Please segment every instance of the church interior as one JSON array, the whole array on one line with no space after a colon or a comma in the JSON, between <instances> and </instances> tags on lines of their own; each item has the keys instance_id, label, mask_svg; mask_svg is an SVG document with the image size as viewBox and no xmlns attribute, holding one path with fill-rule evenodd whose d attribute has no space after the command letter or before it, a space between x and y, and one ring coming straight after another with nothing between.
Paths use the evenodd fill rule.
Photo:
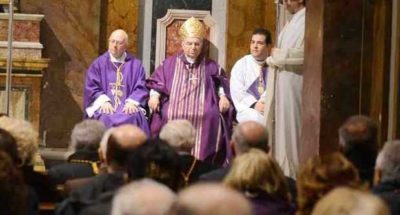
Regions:
<instances>
[{"instance_id":1,"label":"church interior","mask_svg":"<svg viewBox=\"0 0 400 215\"><path fill-rule=\"evenodd\" d=\"M127 51L142 62L147 78L151 75L164 59L177 53L180 49L180 42L177 35L178 30L184 21L193 16L201 20L207 26L208 56L220 65L229 77L236 61L249 53L249 44L254 28L265 28L271 32L273 46L277 43L279 33L291 18L282 1L274 0L94 0L74 1L52 0L24 0L14 1L12 65L12 75L9 107L6 106L6 71L9 64L7 60L10 54L7 44L9 40L9 1L0 1L4 11L0 14L0 103L0 113L31 122L39 135L38 146L43 158L60 162L68 155L72 128L84 119L84 93L85 75L92 61L108 50L108 37L116 29L124 29L129 37ZM287 1L306 1L302 100L301 109L301 132L298 158L301 165L305 165L310 158L317 155L327 155L340 149L338 129L351 115L366 115L376 123L378 149L383 148L385 142L400 139L400 7L399 1L375 0L282 0ZM54 204L40 204L41 214L54 214ZM396 200L400 204L400 195Z\"/></svg>"}]
</instances>

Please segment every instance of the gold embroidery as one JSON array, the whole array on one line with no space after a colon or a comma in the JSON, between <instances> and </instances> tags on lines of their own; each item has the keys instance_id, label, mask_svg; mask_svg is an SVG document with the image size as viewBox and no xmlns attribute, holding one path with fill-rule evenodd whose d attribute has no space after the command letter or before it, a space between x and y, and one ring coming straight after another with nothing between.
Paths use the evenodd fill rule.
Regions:
<instances>
[{"instance_id":1,"label":"gold embroidery","mask_svg":"<svg viewBox=\"0 0 400 215\"><path fill-rule=\"evenodd\" d=\"M181 174L184 180L184 185L186 188L189 184L189 181L191 174L194 169L195 166L197 162L197 160L194 156L193 159L193 160L191 165L187 173L186 173L182 171Z\"/></svg>"},{"instance_id":2,"label":"gold embroidery","mask_svg":"<svg viewBox=\"0 0 400 215\"><path fill-rule=\"evenodd\" d=\"M100 174L99 173L99 170L97 162L88 160L79 160L73 159L68 162L73 163L89 164L91 165L93 173L96 175Z\"/></svg>"},{"instance_id":3,"label":"gold embroidery","mask_svg":"<svg viewBox=\"0 0 400 215\"><path fill-rule=\"evenodd\" d=\"M124 64L123 62L120 66L116 66L113 62L114 67L117 69L116 72L116 79L115 83L110 83L111 87L111 92L114 97L114 107L115 111L117 108L121 103L121 97L123 96L123 92L121 88L125 86L123 85L122 84L123 76L121 71Z\"/></svg>"}]
</instances>

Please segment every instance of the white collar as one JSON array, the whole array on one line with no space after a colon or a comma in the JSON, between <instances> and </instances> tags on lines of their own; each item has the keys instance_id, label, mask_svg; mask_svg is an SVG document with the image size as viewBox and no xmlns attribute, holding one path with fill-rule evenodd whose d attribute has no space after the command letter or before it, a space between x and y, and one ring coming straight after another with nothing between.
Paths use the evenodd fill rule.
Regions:
<instances>
[{"instance_id":1,"label":"white collar","mask_svg":"<svg viewBox=\"0 0 400 215\"><path fill-rule=\"evenodd\" d=\"M111 61L111 62L118 63L124 63L127 55L125 51L122 56L120 58L116 58L110 53L109 53Z\"/></svg>"},{"instance_id":2,"label":"white collar","mask_svg":"<svg viewBox=\"0 0 400 215\"><path fill-rule=\"evenodd\" d=\"M303 8L298 11L292 16L292 20L295 21L299 19L305 15L306 7Z\"/></svg>"},{"instance_id":3,"label":"white collar","mask_svg":"<svg viewBox=\"0 0 400 215\"><path fill-rule=\"evenodd\" d=\"M196 59L189 57L185 55L186 60L191 64L195 63L196 61Z\"/></svg>"}]
</instances>

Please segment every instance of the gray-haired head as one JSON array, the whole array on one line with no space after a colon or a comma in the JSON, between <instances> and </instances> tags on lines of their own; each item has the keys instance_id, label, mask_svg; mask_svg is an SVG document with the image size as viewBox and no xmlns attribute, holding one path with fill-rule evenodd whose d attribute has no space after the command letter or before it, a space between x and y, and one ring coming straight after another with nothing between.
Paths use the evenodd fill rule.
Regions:
<instances>
[{"instance_id":1,"label":"gray-haired head","mask_svg":"<svg viewBox=\"0 0 400 215\"><path fill-rule=\"evenodd\" d=\"M101 122L97 120L96 120L87 119L75 125L72 131L71 135L71 139L70 148L73 150L81 150L94 151L98 150L100 142L104 133L106 129L105 125Z\"/></svg>"},{"instance_id":2,"label":"gray-haired head","mask_svg":"<svg viewBox=\"0 0 400 215\"><path fill-rule=\"evenodd\" d=\"M178 199L176 203L172 209L172 214L181 215L201 215L205 214L222 215L230 214L243 215L248 215L252 214L252 210L250 202L239 192L220 184L204 183L196 184L189 187L182 191L178 195Z\"/></svg>"},{"instance_id":3,"label":"gray-haired head","mask_svg":"<svg viewBox=\"0 0 400 215\"><path fill-rule=\"evenodd\" d=\"M181 151L190 152L195 145L195 130L191 123L187 120L183 120L181 119L179 120L173 120L168 122L161 130L161 131L159 135L160 139L164 140L165 141L177 151Z\"/></svg>"},{"instance_id":4,"label":"gray-haired head","mask_svg":"<svg viewBox=\"0 0 400 215\"><path fill-rule=\"evenodd\" d=\"M144 179L132 182L120 188L113 199L112 205L112 209L111 214L114 215L162 215L167 214L176 199L175 193L166 186L149 179Z\"/></svg>"},{"instance_id":5,"label":"gray-haired head","mask_svg":"<svg viewBox=\"0 0 400 215\"><path fill-rule=\"evenodd\" d=\"M377 158L376 165L376 169L380 170L382 174L381 177L381 181L385 181L389 180L400 179L400 140L396 140L394 141L390 141L386 143L382 150L379 154Z\"/></svg>"}]
</instances>

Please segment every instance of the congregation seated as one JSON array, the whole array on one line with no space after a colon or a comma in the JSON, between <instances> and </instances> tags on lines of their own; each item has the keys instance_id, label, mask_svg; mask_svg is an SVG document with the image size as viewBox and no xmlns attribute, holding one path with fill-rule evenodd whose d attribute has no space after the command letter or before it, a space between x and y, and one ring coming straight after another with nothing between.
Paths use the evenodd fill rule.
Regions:
<instances>
[{"instance_id":1,"label":"congregation seated","mask_svg":"<svg viewBox=\"0 0 400 215\"><path fill-rule=\"evenodd\" d=\"M238 156L247 152L251 149L258 149L266 153L269 153L270 147L268 141L268 135L267 130L265 126L257 122L253 121L247 121L238 124L235 128L231 140L231 146L237 157ZM204 174L199 177L200 181L217 182L221 182L228 173L230 168L229 166L226 168L221 168ZM296 198L297 194L296 188L296 184L295 180L289 177L285 176L286 181L293 200L293 202Z\"/></svg>"},{"instance_id":2,"label":"congregation seated","mask_svg":"<svg viewBox=\"0 0 400 215\"><path fill-rule=\"evenodd\" d=\"M379 154L376 163L376 185L373 187L372 192L382 198L388 205L392 214L400 214L400 140L392 141L386 143L382 150Z\"/></svg>"},{"instance_id":3,"label":"congregation seated","mask_svg":"<svg viewBox=\"0 0 400 215\"><path fill-rule=\"evenodd\" d=\"M151 179L166 186L172 191L177 191L181 184L180 172L178 156L174 150L168 144L161 140L157 139L149 139L143 144L139 146L128 154L126 159L127 177L128 181L134 181L146 178ZM111 212L113 193L108 192L100 197L96 202L96 203L82 210L81 215L107 215Z\"/></svg>"},{"instance_id":4,"label":"congregation seated","mask_svg":"<svg viewBox=\"0 0 400 215\"><path fill-rule=\"evenodd\" d=\"M216 167L212 165L197 159L191 154L195 144L195 130L191 123L187 120L172 120L167 123L161 130L159 135L160 139L164 140L171 146L172 146L179 155L179 162L181 169L181 175L183 179L184 185L187 186L197 181L199 176L212 170L216 169Z\"/></svg>"},{"instance_id":5,"label":"congregation seated","mask_svg":"<svg viewBox=\"0 0 400 215\"><path fill-rule=\"evenodd\" d=\"M336 215L340 214L359 215L388 215L390 214L389 210L383 201L369 193L365 192L355 189L343 187L339 187L331 191L323 197L318 202L313 210L312 215Z\"/></svg>"},{"instance_id":6,"label":"congregation seated","mask_svg":"<svg viewBox=\"0 0 400 215\"><path fill-rule=\"evenodd\" d=\"M130 125L122 125L113 129L107 141L105 148L100 148L100 152L101 160L104 160L107 168L107 172L94 177L92 181L89 183L72 191L67 199L64 200L58 207L55 214L65 215L70 214L79 214L81 210L88 206L96 204L96 201L105 195L112 197L114 192L125 183L126 165L126 160L130 152L145 142L147 136L141 129L136 126Z\"/></svg>"},{"instance_id":7,"label":"congregation seated","mask_svg":"<svg viewBox=\"0 0 400 215\"><path fill-rule=\"evenodd\" d=\"M62 184L66 181L72 179L90 177L94 176L98 173L98 169L97 165L99 161L98 150L101 139L106 129L103 123L99 121L95 120L85 120L75 125L72 131L71 136L70 148L75 152L68 157L67 163L62 164L54 166L48 170L48 174L50 179L53 184Z\"/></svg>"},{"instance_id":8,"label":"congregation seated","mask_svg":"<svg viewBox=\"0 0 400 215\"><path fill-rule=\"evenodd\" d=\"M307 161L301 170L298 178L297 179L297 188L298 192L297 203L297 210L296 215L310 215L315 205L321 197L325 195L330 191L337 187L341 187L342 186L357 189L364 189L358 174L357 170L352 163L345 158L341 153L333 153L322 156L314 156Z\"/></svg>"},{"instance_id":9,"label":"congregation seated","mask_svg":"<svg viewBox=\"0 0 400 215\"><path fill-rule=\"evenodd\" d=\"M228 174L224 180L224 184L241 192L249 199L253 207L253 214L256 215L272 214L277 215L294 215L295 211L294 205L290 204L290 195L283 172L275 160L269 155L258 149L250 149L249 152L240 155L235 158Z\"/></svg>"}]
</instances>

